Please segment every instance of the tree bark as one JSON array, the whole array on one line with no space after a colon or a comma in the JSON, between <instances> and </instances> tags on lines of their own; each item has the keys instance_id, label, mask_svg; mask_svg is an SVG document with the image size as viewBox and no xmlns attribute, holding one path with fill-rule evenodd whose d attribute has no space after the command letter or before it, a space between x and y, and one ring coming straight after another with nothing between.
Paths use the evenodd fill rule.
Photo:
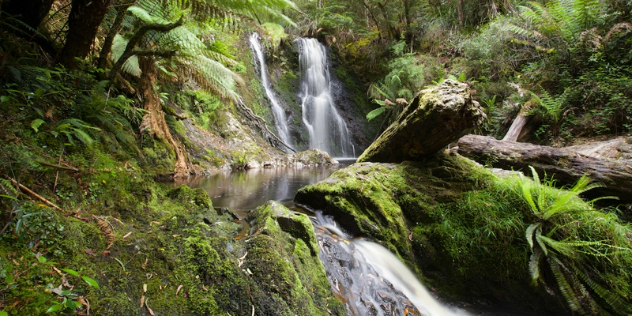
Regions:
<instances>
[{"instance_id":1,"label":"tree bark","mask_svg":"<svg viewBox=\"0 0 632 316\"><path fill-rule=\"evenodd\" d=\"M593 181L605 186L588 191L586 195L591 197L608 196L616 196L623 202L632 203L632 163L628 161L612 161L584 155L568 149L534 145L534 144L497 140L492 137L472 135L468 135L461 138L458 142L458 153L481 163L504 169L522 170L529 174L528 167L532 166L541 177L554 178L557 185L572 185L585 174Z\"/></svg>"},{"instance_id":2,"label":"tree bark","mask_svg":"<svg viewBox=\"0 0 632 316\"><path fill-rule=\"evenodd\" d=\"M459 27L462 28L463 28L464 24L464 7L463 0L458 0L457 5L458 15L458 19Z\"/></svg>"},{"instance_id":3,"label":"tree bark","mask_svg":"<svg viewBox=\"0 0 632 316\"><path fill-rule=\"evenodd\" d=\"M502 140L505 141L511 141L516 142L518 139L523 129L527 122L528 118L527 114L522 112L517 115L505 136Z\"/></svg>"},{"instance_id":4,"label":"tree bark","mask_svg":"<svg viewBox=\"0 0 632 316\"><path fill-rule=\"evenodd\" d=\"M139 65L143 72L140 81L140 90L143 100L143 107L147 112L143 118L140 128L141 132L147 131L149 134L165 141L174 149L176 156L176 161L174 169L174 178L186 178L190 175L189 167L186 160L185 151L180 143L175 140L171 134L163 113L159 96L155 88L157 81L157 69L153 57L143 56L139 58Z\"/></svg>"},{"instance_id":5,"label":"tree bark","mask_svg":"<svg viewBox=\"0 0 632 316\"><path fill-rule=\"evenodd\" d=\"M128 3L124 3L117 7L117 15L105 38L103 46L101 50L97 64L98 68L105 70L107 62L107 57L111 51L114 37L121 31L122 27L122 23L124 18L126 14L127 9L134 3L130 2Z\"/></svg>"},{"instance_id":6,"label":"tree bark","mask_svg":"<svg viewBox=\"0 0 632 316\"><path fill-rule=\"evenodd\" d=\"M51 7L54 0L4 0L2 4L1 10L5 13L12 15L32 28L37 29L50 10Z\"/></svg>"},{"instance_id":7,"label":"tree bark","mask_svg":"<svg viewBox=\"0 0 632 316\"><path fill-rule=\"evenodd\" d=\"M73 0L70 15L69 13L68 24L69 28L65 44L60 53L58 62L69 69L74 69L79 65L76 58L83 59L90 53L91 47L100 25L107 11L111 0Z\"/></svg>"}]
</instances>

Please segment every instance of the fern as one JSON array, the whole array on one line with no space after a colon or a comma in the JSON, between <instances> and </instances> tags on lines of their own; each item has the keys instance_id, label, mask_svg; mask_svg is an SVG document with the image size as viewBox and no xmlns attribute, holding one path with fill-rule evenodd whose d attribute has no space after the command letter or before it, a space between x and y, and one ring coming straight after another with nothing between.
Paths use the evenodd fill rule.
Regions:
<instances>
[{"instance_id":1,"label":"fern","mask_svg":"<svg viewBox=\"0 0 632 316\"><path fill-rule=\"evenodd\" d=\"M578 195L599 185L590 183L589 179L584 176L569 191L552 191L547 184L543 183L533 167L531 167L533 182L523 179L520 186L520 192L538 220L526 228L525 237L532 253L529 259L529 272L534 284L543 283L548 288L541 270L543 265L551 271L559 290L571 310L583 314L604 314L604 308L593 297L591 293L595 293L619 314L626 315L630 313L626 298L607 290L582 269L583 263L590 258L614 263L618 256L630 256L632 250L630 240L624 238L630 233L615 223L613 238L604 240L580 240L576 233L577 225L594 225L603 222L602 215L591 208L578 208L574 201ZM607 276L595 270L594 274L603 281ZM618 261L617 265L627 263ZM624 240L617 240L620 236Z\"/></svg>"},{"instance_id":2,"label":"fern","mask_svg":"<svg viewBox=\"0 0 632 316\"><path fill-rule=\"evenodd\" d=\"M14 187L10 181L3 178L0 178L0 188L7 194L11 197L16 197L18 194L18 190Z\"/></svg>"}]
</instances>

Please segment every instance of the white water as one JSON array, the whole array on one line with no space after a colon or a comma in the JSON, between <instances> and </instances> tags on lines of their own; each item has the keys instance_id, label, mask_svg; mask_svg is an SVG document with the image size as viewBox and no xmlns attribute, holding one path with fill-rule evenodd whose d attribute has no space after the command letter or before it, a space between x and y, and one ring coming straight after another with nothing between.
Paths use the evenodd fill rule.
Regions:
<instances>
[{"instance_id":1,"label":"white water","mask_svg":"<svg viewBox=\"0 0 632 316\"><path fill-rule=\"evenodd\" d=\"M298 38L300 70L302 75L302 86L301 91L302 105L302 118L310 137L310 148L316 148L327 152L333 156L351 157L354 155L347 127L344 121L337 111L332 98L326 51L326 48L315 39L311 38Z\"/></svg>"},{"instance_id":2,"label":"white water","mask_svg":"<svg viewBox=\"0 0 632 316\"><path fill-rule=\"evenodd\" d=\"M292 147L291 139L285 111L281 106L278 101L270 86L266 68L265 59L259 37L258 33L252 33L249 39L251 48L256 56L257 57L255 62L259 67L261 75L261 81L267 96L271 104L272 111L275 121L275 126L279 134L280 139L288 146Z\"/></svg>"},{"instance_id":3,"label":"white water","mask_svg":"<svg viewBox=\"0 0 632 316\"><path fill-rule=\"evenodd\" d=\"M339 228L332 218L323 216L319 211L315 222L317 237L321 248L320 257L323 262L332 286L332 290L346 305L348 314L356 316L375 315L413 315L436 316L469 316L467 312L458 309L445 306L434 298L428 290L420 283L412 272L388 250L378 244L361 239L353 239Z\"/></svg>"}]
</instances>

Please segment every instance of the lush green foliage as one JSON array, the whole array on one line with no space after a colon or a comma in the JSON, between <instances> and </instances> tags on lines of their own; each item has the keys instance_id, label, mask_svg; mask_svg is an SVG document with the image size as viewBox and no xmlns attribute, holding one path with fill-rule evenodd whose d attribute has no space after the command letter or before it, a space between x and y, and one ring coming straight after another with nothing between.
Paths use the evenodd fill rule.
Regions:
<instances>
[{"instance_id":1,"label":"lush green foliage","mask_svg":"<svg viewBox=\"0 0 632 316\"><path fill-rule=\"evenodd\" d=\"M632 242L621 232L629 229L615 222L607 225L603 222L606 217L617 217L610 214L605 214L594 209L587 204L579 203L578 195L599 185L589 185L589 178L585 176L580 179L575 186L567 191L562 191L547 193L551 188L541 182L536 171L532 168L533 181L524 179L520 184L521 193L533 212L537 221L527 227L525 235L532 252L529 263L530 274L535 284L541 282L550 290L552 284L548 284L543 269L547 268L556 281L558 291L562 294L571 310L583 314L601 314L608 311L627 316L632 310L629 300L620 294L622 289L615 291L606 289L618 287L620 281L612 278L613 274L629 278L627 267L632 259ZM594 227L605 229L603 235L584 235L584 231ZM598 268L608 266L607 272Z\"/></svg>"}]
</instances>

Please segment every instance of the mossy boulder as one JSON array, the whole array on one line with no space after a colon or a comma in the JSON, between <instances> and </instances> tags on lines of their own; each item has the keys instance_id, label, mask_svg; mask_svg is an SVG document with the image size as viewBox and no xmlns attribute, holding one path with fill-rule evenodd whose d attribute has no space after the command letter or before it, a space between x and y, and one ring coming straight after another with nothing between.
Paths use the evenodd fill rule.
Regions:
<instances>
[{"instance_id":1,"label":"mossy boulder","mask_svg":"<svg viewBox=\"0 0 632 316\"><path fill-rule=\"evenodd\" d=\"M468 85L451 80L446 80L437 85L419 92L410 105L406 106L402 112L397 118L363 153L358 159L358 162L400 162L408 160L420 160L430 157L483 122L486 116L479 104L473 100Z\"/></svg>"},{"instance_id":2,"label":"mossy boulder","mask_svg":"<svg viewBox=\"0 0 632 316\"><path fill-rule=\"evenodd\" d=\"M461 301L490 304L498 307L537 313L558 312L562 307L551 298L542 286L532 286L528 268L529 246L524 236L525 228L535 220L530 209L517 192L517 180L500 178L483 168L462 157L442 154L426 162L405 162L401 164L369 163L358 163L334 173L328 179L300 189L294 201L334 216L343 227L354 235L367 237L380 243L396 254L417 273L422 281L448 298Z\"/></svg>"},{"instance_id":3,"label":"mossy boulder","mask_svg":"<svg viewBox=\"0 0 632 316\"><path fill-rule=\"evenodd\" d=\"M252 276L254 283L267 294L268 301L259 305L265 315L346 315L344 307L332 294L324 268L318 257L319 250L312 224L307 215L292 213L285 207L277 202L271 201L258 208L251 216L255 224L252 228L253 233L246 243L247 255L244 262L244 266Z\"/></svg>"}]
</instances>

